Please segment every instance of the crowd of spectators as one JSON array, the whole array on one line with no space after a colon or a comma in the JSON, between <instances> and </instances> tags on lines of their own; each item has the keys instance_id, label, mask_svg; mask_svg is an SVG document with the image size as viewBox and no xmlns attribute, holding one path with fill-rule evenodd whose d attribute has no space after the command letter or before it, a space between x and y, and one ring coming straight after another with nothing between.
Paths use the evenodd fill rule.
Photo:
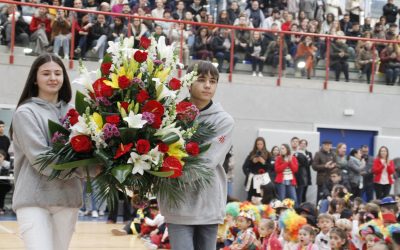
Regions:
<instances>
[{"instance_id":1,"label":"crowd of spectators","mask_svg":"<svg viewBox=\"0 0 400 250\"><path fill-rule=\"evenodd\" d=\"M251 63L253 76L263 77L264 65L269 65L273 69L269 71L272 77L279 63L279 49L280 44L278 31L291 31L304 33L337 35L344 37L332 40L330 52L330 67L338 81L342 72L345 80L349 82L349 68L354 67L349 62L355 61L354 68L359 71L359 79L366 78L366 83L370 82L372 71L372 61L376 58L378 72L384 74L387 85L393 85L397 82L400 71L400 48L399 44L382 43L372 44L368 42L347 39L350 37L358 37L399 40L399 33L396 21L399 11L393 0L389 0L384 6L379 20L373 20L369 17L363 18L364 1L356 0L260 0L235 1L221 0L93 0L25 0L34 3L49 4L48 8L37 8L29 6L19 6L16 15L16 43L21 46L32 47L34 56L48 50L68 59L71 39L71 25L75 26L74 58L94 57L101 59L106 50L108 41L117 41L123 37L130 35L134 36L135 41L139 41L141 36L153 36L157 39L163 35L169 43L177 42L177 49L180 49L180 37L183 32L184 40L182 57L183 64L187 65L190 58L214 60L218 62L218 70L223 71L225 61L230 62L230 48L234 45L235 53L233 65L242 60ZM284 35L283 46L283 67L293 67L305 77L310 78L315 75L315 65L326 56L327 42L325 38L308 35ZM0 17L0 25L2 29L2 42L9 45L11 37L11 15L17 6L3 5ZM50 6L65 6L79 9L96 10L113 13L122 13L132 15L130 19L108 15L96 15L88 13L58 10ZM234 41L231 40L231 29L203 26L201 23L234 25L243 28L247 27L268 29L268 32L257 32L234 29ZM142 20L141 16L198 22L198 25L180 24L169 22Z\"/></svg>"}]
</instances>

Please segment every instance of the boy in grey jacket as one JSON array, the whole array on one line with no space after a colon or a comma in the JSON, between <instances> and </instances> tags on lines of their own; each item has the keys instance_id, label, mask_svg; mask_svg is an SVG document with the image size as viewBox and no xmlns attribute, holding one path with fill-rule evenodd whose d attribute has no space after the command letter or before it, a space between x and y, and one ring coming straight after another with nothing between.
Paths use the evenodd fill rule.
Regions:
<instances>
[{"instance_id":1,"label":"boy in grey jacket","mask_svg":"<svg viewBox=\"0 0 400 250\"><path fill-rule=\"evenodd\" d=\"M223 223L227 194L227 178L222 164L231 146L232 135L234 124L233 118L225 111L219 103L213 103L212 99L215 93L217 87L219 76L218 70L209 62L201 61L188 68L188 73L192 72L197 66L198 79L194 82L190 88L190 101L200 110L199 121L211 124L216 128L216 132L215 137L209 139L205 142L211 144L210 149L201 156L207 163L204 167L210 168L213 173L211 183L203 190L198 191L186 190L184 200L178 207L170 207L166 201L161 197L159 197L161 214L164 216L168 226L168 230L172 249L177 250L195 250L215 249L216 245L218 224Z\"/></svg>"}]
</instances>

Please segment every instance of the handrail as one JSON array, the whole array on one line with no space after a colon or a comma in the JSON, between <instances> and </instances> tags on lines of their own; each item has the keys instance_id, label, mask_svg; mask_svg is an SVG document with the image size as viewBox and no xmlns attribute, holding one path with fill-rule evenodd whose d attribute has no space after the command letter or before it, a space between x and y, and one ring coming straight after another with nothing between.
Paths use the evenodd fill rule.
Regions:
<instances>
[{"instance_id":1,"label":"handrail","mask_svg":"<svg viewBox=\"0 0 400 250\"><path fill-rule=\"evenodd\" d=\"M329 53L331 40L341 38L341 39L363 41L369 41L374 43L388 43L399 44L400 40L390 40L370 38L355 37L321 34L298 32L275 30L260 28L243 27L232 25L218 24L202 23L190 21L179 20L159 18L144 16L139 16L132 14L126 14L110 12L98 11L82 9L78 9L70 7L59 6L21 2L5 0L0 0L1 3L26 6L50 8L85 13L100 14L117 17L124 17L130 20L134 18L146 20L189 24L195 26L200 26L224 28L232 30L231 33L232 45L234 45L234 30L241 30L256 31L268 33L274 33L282 37L284 35L295 35L317 37L324 37L327 43L326 60L326 70L329 74ZM12 24L13 30L11 40L10 60L10 64L13 64L14 59L13 50L15 42L15 15L13 12ZM280 53L278 73L277 86L281 86L282 65L283 61L282 56L283 39L281 39L280 46ZM71 37L70 68L73 68L73 40L75 35L74 32L74 25L71 23L71 28L72 32ZM230 53L230 59L229 82L232 82L232 77L234 54L234 50L232 47ZM323 89L327 89L329 77L327 73L323 86ZM371 94L373 91L374 77L371 77L370 90ZM180 60L182 60L182 54L183 46L180 46ZM375 59L371 68L375 69ZM182 37L180 43L182 44Z\"/></svg>"}]
</instances>

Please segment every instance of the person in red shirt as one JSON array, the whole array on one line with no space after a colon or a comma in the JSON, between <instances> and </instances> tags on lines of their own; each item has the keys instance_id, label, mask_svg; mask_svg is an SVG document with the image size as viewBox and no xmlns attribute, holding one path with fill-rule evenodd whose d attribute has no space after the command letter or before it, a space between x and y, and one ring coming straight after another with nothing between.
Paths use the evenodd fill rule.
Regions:
<instances>
[{"instance_id":1,"label":"person in red shirt","mask_svg":"<svg viewBox=\"0 0 400 250\"><path fill-rule=\"evenodd\" d=\"M29 28L31 32L31 41L35 41L35 46L33 52L36 54L42 54L47 49L45 48L49 46L49 39L48 39L51 33L51 21L47 14L48 13L46 8L42 7L38 8L38 14L32 17L32 20Z\"/></svg>"},{"instance_id":2,"label":"person in red shirt","mask_svg":"<svg viewBox=\"0 0 400 250\"><path fill-rule=\"evenodd\" d=\"M372 170L374 177L374 185L377 199L381 199L389 195L391 187L393 183L393 176L395 169L393 161L389 159L389 150L385 145L379 148L378 154L373 163Z\"/></svg>"},{"instance_id":3,"label":"person in red shirt","mask_svg":"<svg viewBox=\"0 0 400 250\"><path fill-rule=\"evenodd\" d=\"M296 192L295 188L297 184L295 174L298 170L298 164L297 160L295 156L291 154L290 146L286 144L282 144L280 151L281 154L276 158L275 167L276 176L275 181L276 183L278 196L280 200L287 198L294 200L297 204Z\"/></svg>"}]
</instances>

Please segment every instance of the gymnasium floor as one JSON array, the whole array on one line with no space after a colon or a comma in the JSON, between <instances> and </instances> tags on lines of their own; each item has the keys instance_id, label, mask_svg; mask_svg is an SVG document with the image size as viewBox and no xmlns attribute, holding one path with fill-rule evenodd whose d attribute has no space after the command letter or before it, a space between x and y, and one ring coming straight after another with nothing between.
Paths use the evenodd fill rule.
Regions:
<instances>
[{"instance_id":1,"label":"gymnasium floor","mask_svg":"<svg viewBox=\"0 0 400 250\"><path fill-rule=\"evenodd\" d=\"M70 247L70 250L83 250L87 249L106 250L124 250L128 249L139 250L143 250L147 249L143 244L143 242L135 236L112 236L110 230L114 228L122 228L123 224L120 223L116 224L105 224L105 218L94 219L90 217L80 217L78 224L77 222L76 232L74 233ZM15 216L11 215L2 215L0 218L0 249L15 250L24 249L23 242L18 236L18 228L17 223L15 220Z\"/></svg>"}]
</instances>

